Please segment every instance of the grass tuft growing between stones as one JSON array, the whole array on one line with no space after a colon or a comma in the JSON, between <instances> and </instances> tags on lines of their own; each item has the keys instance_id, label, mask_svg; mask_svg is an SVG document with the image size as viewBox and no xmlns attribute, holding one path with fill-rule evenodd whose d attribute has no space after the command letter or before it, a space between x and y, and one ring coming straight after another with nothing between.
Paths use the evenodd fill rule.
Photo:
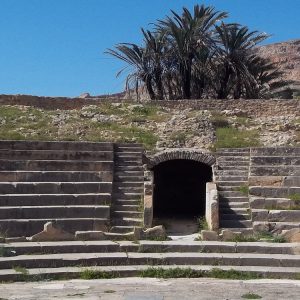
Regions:
<instances>
[{"instance_id":1,"label":"grass tuft growing between stones","mask_svg":"<svg viewBox=\"0 0 300 300\"><path fill-rule=\"evenodd\" d=\"M235 190L242 193L242 194L247 195L249 194L249 189L248 185L242 185L238 187L235 189Z\"/></svg>"},{"instance_id":2,"label":"grass tuft growing between stones","mask_svg":"<svg viewBox=\"0 0 300 300\"><path fill-rule=\"evenodd\" d=\"M289 199L297 202L299 201L300 204L300 193L293 193L295 194L290 194L289 197Z\"/></svg>"},{"instance_id":3,"label":"grass tuft growing between stones","mask_svg":"<svg viewBox=\"0 0 300 300\"><path fill-rule=\"evenodd\" d=\"M259 135L258 131L254 130L239 130L235 128L231 127L219 127L221 128L216 128L216 132L217 142L215 143L215 147L218 148L242 148L259 146L260 145L259 140Z\"/></svg>"},{"instance_id":4,"label":"grass tuft growing between stones","mask_svg":"<svg viewBox=\"0 0 300 300\"><path fill-rule=\"evenodd\" d=\"M194 270L190 268L175 268L171 269L157 268L151 267L141 271L140 274L141 277L164 278L201 278L205 277L223 279L248 280L262 278L262 275L252 272L241 272L233 269L229 270L223 270L218 268L214 268L208 271L200 270Z\"/></svg>"}]
</instances>

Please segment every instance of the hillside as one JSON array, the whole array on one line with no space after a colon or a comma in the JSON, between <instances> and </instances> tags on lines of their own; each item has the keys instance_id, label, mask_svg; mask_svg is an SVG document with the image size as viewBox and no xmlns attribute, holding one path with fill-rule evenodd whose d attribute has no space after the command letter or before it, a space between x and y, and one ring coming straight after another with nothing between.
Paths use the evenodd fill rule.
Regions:
<instances>
[{"instance_id":1,"label":"hillside","mask_svg":"<svg viewBox=\"0 0 300 300\"><path fill-rule=\"evenodd\" d=\"M300 85L300 39L296 39L298 40L293 40L285 42L279 43L271 44L264 46L259 47L259 53L264 57L268 57L274 62L278 63L281 69L285 73L284 78L287 80L297 81Z\"/></svg>"},{"instance_id":2,"label":"hillside","mask_svg":"<svg viewBox=\"0 0 300 300\"><path fill-rule=\"evenodd\" d=\"M193 102L163 102L154 104L140 104L124 102L116 103L102 100L96 101L92 104L84 104L75 99L71 101L67 99L62 101L67 105L71 103L78 105L66 110L58 99L35 99L38 106L53 107L49 109L34 106L34 100L25 104L20 95L19 100L26 105L15 104L13 99L6 99L2 96L0 104L3 100L0 111L0 139L37 140L109 141L142 142L147 149L154 151L170 148L194 148L210 150L222 147L275 146L299 146L300 137L299 100L235 100L229 101L213 100L201 100ZM60 108L54 106L56 102L60 102Z\"/></svg>"}]
</instances>

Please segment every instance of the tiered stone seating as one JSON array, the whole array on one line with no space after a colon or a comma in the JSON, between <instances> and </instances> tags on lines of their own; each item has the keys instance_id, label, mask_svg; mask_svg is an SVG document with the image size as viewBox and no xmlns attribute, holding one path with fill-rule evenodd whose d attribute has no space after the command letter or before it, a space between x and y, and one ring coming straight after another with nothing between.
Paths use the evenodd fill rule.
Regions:
<instances>
[{"instance_id":1,"label":"tiered stone seating","mask_svg":"<svg viewBox=\"0 0 300 300\"><path fill-rule=\"evenodd\" d=\"M50 220L64 230L73 233L78 230L106 230L110 220L110 209L113 175L113 143L59 142L0 141L0 231L2 236L30 236L43 230L43 225Z\"/></svg>"}]
</instances>

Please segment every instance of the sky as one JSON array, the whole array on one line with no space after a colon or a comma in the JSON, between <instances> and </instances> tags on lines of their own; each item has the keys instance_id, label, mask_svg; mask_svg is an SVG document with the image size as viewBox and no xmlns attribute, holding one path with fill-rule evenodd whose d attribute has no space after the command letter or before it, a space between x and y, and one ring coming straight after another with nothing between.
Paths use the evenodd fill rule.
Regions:
<instances>
[{"instance_id":1,"label":"sky","mask_svg":"<svg viewBox=\"0 0 300 300\"><path fill-rule=\"evenodd\" d=\"M163 18L170 13L170 9L180 12L183 7L191 8L196 4L213 5L218 11L226 11L230 14L229 22L236 22L247 26L252 30L258 30L272 35L265 43L271 43L300 38L300 0L156 0L0 0L0 94L26 94L44 96L62 96L75 97L86 92L92 95L110 94L122 91L124 87L124 78L116 78L116 74L124 65L114 57L104 54L105 50L121 42L130 42L140 44L142 41L140 28L151 28L151 23Z\"/></svg>"}]
</instances>

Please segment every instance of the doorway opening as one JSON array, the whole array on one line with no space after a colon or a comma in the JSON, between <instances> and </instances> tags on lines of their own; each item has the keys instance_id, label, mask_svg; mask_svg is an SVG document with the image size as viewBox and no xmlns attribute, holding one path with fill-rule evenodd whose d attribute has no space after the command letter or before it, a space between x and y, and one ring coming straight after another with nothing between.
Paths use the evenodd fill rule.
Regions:
<instances>
[{"instance_id":1,"label":"doorway opening","mask_svg":"<svg viewBox=\"0 0 300 300\"><path fill-rule=\"evenodd\" d=\"M178 231L183 234L187 234L199 229L197 221L200 217L205 217L206 187L206 183L212 180L212 169L209 165L196 161L184 159L175 159L160 163L153 168L154 177L153 202L153 219L156 224L162 224L168 227L176 226L176 228L168 228L172 231Z\"/></svg>"}]
</instances>

